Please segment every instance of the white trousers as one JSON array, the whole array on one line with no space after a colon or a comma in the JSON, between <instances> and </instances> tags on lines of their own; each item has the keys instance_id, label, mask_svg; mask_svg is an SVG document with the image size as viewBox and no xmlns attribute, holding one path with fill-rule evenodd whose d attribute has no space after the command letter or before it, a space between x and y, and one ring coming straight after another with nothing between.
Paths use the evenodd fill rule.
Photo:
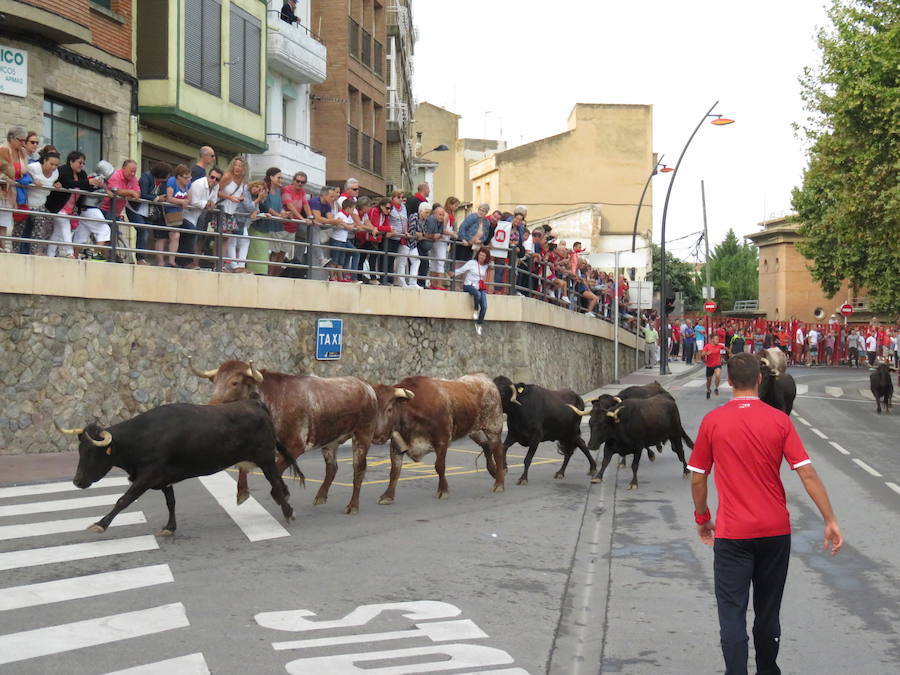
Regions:
<instances>
[{"instance_id":1,"label":"white trousers","mask_svg":"<svg viewBox=\"0 0 900 675\"><path fill-rule=\"evenodd\" d=\"M82 210L80 216L94 220L81 220L77 221L78 225L73 235L72 241L77 244L90 242L90 234L94 235L97 243L109 242L111 234L109 226L102 211L98 208L94 207L90 207Z\"/></svg>"},{"instance_id":2,"label":"white trousers","mask_svg":"<svg viewBox=\"0 0 900 675\"><path fill-rule=\"evenodd\" d=\"M231 269L240 269L245 267L245 262L250 243L249 238L238 236L227 238L226 251L225 256ZM239 234L247 235L246 227Z\"/></svg>"},{"instance_id":3,"label":"white trousers","mask_svg":"<svg viewBox=\"0 0 900 675\"><path fill-rule=\"evenodd\" d=\"M402 287L411 287L415 285L417 280L414 277L418 274L420 263L419 259L411 256L417 254L418 249L409 247L401 244L398 249L398 255L395 259L395 265L394 269L395 277L395 285Z\"/></svg>"},{"instance_id":4,"label":"white trousers","mask_svg":"<svg viewBox=\"0 0 900 675\"><path fill-rule=\"evenodd\" d=\"M71 219L66 215L61 216L55 216L53 219L53 229L50 240L68 243L72 243L72 238ZM69 246L60 246L49 244L47 250L47 257L54 257L58 254L62 256L69 256L73 255L73 249Z\"/></svg>"}]
</instances>

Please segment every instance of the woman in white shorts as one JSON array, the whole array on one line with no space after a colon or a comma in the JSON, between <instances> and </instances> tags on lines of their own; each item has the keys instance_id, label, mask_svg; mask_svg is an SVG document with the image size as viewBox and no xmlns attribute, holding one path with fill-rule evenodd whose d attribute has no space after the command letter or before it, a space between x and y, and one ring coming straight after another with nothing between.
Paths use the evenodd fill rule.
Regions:
<instances>
[{"instance_id":1,"label":"woman in white shorts","mask_svg":"<svg viewBox=\"0 0 900 675\"><path fill-rule=\"evenodd\" d=\"M77 226L72 238L74 244L89 243L92 234L98 246L108 245L111 237L111 231L105 216L99 207L106 192L102 191L95 196L82 196L79 202L80 209L79 215L92 220L77 220ZM97 164L97 180L93 182L96 187L103 187L115 169L109 162L102 160Z\"/></svg>"}]
</instances>

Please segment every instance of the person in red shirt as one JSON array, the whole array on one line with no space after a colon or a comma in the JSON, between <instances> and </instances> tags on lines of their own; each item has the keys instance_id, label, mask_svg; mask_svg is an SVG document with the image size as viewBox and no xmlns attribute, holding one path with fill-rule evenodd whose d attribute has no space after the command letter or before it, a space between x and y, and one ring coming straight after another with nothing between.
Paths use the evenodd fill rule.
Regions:
<instances>
[{"instance_id":1,"label":"person in red shirt","mask_svg":"<svg viewBox=\"0 0 900 675\"><path fill-rule=\"evenodd\" d=\"M719 395L719 387L721 376L721 371L722 359L727 353L727 349L720 343L720 339L718 333L712 335L712 341L704 346L700 354L706 365L706 398L710 399L710 391L713 375L715 378L715 395Z\"/></svg>"},{"instance_id":2,"label":"person in red shirt","mask_svg":"<svg viewBox=\"0 0 900 675\"><path fill-rule=\"evenodd\" d=\"M746 618L751 583L755 619L753 629L758 674L781 674L776 662L781 632L779 616L790 554L790 520L779 469L783 458L797 474L824 519L824 545L835 556L844 543L825 488L817 474L789 417L759 400L757 394L761 377L759 360L754 354L738 353L729 360L728 378L733 388L733 400L704 416L688 465L693 474L691 486L698 534L702 542L714 547L714 585L719 617L721 646L728 674L746 674L748 654ZM715 522L711 517L707 502L709 473L714 467L718 504Z\"/></svg>"}]
</instances>

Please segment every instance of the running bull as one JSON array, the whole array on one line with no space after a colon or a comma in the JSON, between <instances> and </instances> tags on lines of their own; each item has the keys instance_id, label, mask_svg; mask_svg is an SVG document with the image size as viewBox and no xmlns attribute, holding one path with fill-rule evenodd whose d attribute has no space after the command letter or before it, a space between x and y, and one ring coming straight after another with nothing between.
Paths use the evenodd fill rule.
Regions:
<instances>
[{"instance_id":1,"label":"running bull","mask_svg":"<svg viewBox=\"0 0 900 675\"><path fill-rule=\"evenodd\" d=\"M276 441L272 419L266 407L257 399L219 406L179 403L160 406L106 429L94 422L83 428L69 429L57 428L60 432L79 436L79 460L73 483L83 489L102 479L114 466L126 471L131 484L109 513L87 529L100 533L104 532L118 513L127 507L149 489L162 490L168 510L169 520L156 535L169 536L176 531L174 484L189 478L213 474L236 464L259 466L271 485L271 496L280 505L286 521L293 518L293 510L288 501L281 475L276 469L275 454L277 450L298 476L303 477L295 462Z\"/></svg>"}]
</instances>

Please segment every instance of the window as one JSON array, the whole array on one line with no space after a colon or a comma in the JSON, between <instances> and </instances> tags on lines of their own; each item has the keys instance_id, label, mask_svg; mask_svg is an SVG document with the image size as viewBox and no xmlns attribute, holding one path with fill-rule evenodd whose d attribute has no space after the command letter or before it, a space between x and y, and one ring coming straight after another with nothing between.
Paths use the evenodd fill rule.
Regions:
<instances>
[{"instance_id":1,"label":"window","mask_svg":"<svg viewBox=\"0 0 900 675\"><path fill-rule=\"evenodd\" d=\"M230 10L230 22L231 30L229 62L230 66L230 74L229 78L230 90L229 98L231 102L253 112L260 112L260 67L261 23L255 18L232 3Z\"/></svg>"},{"instance_id":2,"label":"window","mask_svg":"<svg viewBox=\"0 0 900 675\"><path fill-rule=\"evenodd\" d=\"M348 28L349 53L359 58L360 54L360 28L358 23L352 19L349 19Z\"/></svg>"},{"instance_id":3,"label":"window","mask_svg":"<svg viewBox=\"0 0 900 675\"><path fill-rule=\"evenodd\" d=\"M372 66L375 73L380 76L383 76L383 67L384 59L383 46L378 40L373 40L374 49L373 62Z\"/></svg>"},{"instance_id":4,"label":"window","mask_svg":"<svg viewBox=\"0 0 900 675\"><path fill-rule=\"evenodd\" d=\"M347 159L349 163L356 164L358 165L359 161L359 133L357 129L349 125L347 127L347 142L348 146L347 153Z\"/></svg>"},{"instance_id":5,"label":"window","mask_svg":"<svg viewBox=\"0 0 900 675\"><path fill-rule=\"evenodd\" d=\"M112 10L112 0L90 0L92 4L104 8L108 10Z\"/></svg>"},{"instance_id":6,"label":"window","mask_svg":"<svg viewBox=\"0 0 900 675\"><path fill-rule=\"evenodd\" d=\"M160 26L168 26L169 10L168 0L138 0L136 11L137 15L136 38L137 74L140 79L168 79L168 68L169 50L167 30L160 30Z\"/></svg>"},{"instance_id":7,"label":"window","mask_svg":"<svg viewBox=\"0 0 900 675\"><path fill-rule=\"evenodd\" d=\"M216 96L221 94L221 6L219 0L185 0L185 60L184 64L185 82Z\"/></svg>"},{"instance_id":8,"label":"window","mask_svg":"<svg viewBox=\"0 0 900 675\"><path fill-rule=\"evenodd\" d=\"M382 143L373 139L372 168L372 172L380 176L382 175Z\"/></svg>"},{"instance_id":9,"label":"window","mask_svg":"<svg viewBox=\"0 0 900 675\"><path fill-rule=\"evenodd\" d=\"M372 37L370 33L364 30L363 29L361 40L361 53L360 57L363 64L366 66L371 68L372 64L371 60L372 44Z\"/></svg>"},{"instance_id":10,"label":"window","mask_svg":"<svg viewBox=\"0 0 900 675\"><path fill-rule=\"evenodd\" d=\"M85 170L90 173L102 158L102 114L95 111L50 98L45 98L43 104L43 141L54 145L59 149L63 163L67 154L75 149L86 154Z\"/></svg>"}]
</instances>

